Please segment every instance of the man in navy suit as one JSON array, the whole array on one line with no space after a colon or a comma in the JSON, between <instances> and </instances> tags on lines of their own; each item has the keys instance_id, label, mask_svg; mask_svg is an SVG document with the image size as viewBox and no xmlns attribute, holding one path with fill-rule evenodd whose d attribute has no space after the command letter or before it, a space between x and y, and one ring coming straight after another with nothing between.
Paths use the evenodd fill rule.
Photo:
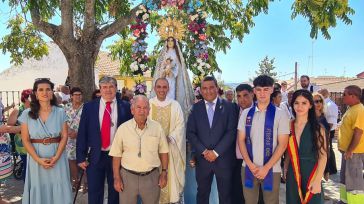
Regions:
<instances>
[{"instance_id":1,"label":"man in navy suit","mask_svg":"<svg viewBox=\"0 0 364 204\"><path fill-rule=\"evenodd\" d=\"M187 138L194 148L196 155L196 179L198 187L197 192L197 204L208 204L212 180L215 174L216 177L220 204L228 204L232 203L231 197L232 187L232 174L235 161L235 145L237 129L237 119L235 106L231 103L218 97L218 87L216 79L211 76L207 76L202 80L201 87L201 93L204 99L194 105L188 119L187 126Z\"/></svg>"},{"instance_id":2,"label":"man in navy suit","mask_svg":"<svg viewBox=\"0 0 364 204\"><path fill-rule=\"evenodd\" d=\"M77 137L76 152L77 162L80 168L86 170L88 182L88 203L93 204L102 204L104 197L104 185L105 179L107 179L108 187L108 203L110 204L119 203L119 193L115 191L113 186L112 157L108 156L117 127L126 121L132 118L129 103L123 101L116 96L117 87L117 83L115 79L111 77L105 76L100 79L99 84L101 94L101 98L96 99L85 104L82 113ZM85 160L89 152L89 157L88 161Z\"/></svg>"}]
</instances>

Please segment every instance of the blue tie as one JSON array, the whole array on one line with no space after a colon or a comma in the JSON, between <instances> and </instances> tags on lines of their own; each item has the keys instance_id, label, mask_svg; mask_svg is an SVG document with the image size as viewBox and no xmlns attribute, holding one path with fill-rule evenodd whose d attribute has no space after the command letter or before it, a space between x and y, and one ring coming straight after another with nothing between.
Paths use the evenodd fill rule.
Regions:
<instances>
[{"instance_id":1,"label":"blue tie","mask_svg":"<svg viewBox=\"0 0 364 204\"><path fill-rule=\"evenodd\" d=\"M207 111L210 128L212 125L214 114L214 110L213 108L214 104L215 103L211 102L206 103L208 104L208 111Z\"/></svg>"}]
</instances>

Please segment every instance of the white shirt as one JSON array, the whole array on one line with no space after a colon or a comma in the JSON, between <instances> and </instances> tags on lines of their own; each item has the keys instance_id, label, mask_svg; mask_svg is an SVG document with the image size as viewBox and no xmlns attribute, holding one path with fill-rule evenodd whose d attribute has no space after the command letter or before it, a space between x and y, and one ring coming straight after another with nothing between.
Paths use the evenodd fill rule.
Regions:
<instances>
[{"instance_id":1,"label":"white shirt","mask_svg":"<svg viewBox=\"0 0 364 204\"><path fill-rule=\"evenodd\" d=\"M212 107L215 112L215 110L216 105L218 98L218 97L217 97L212 101L213 105ZM208 113L209 106L209 102L205 100L204 99L205 102L206 110Z\"/></svg>"},{"instance_id":2,"label":"white shirt","mask_svg":"<svg viewBox=\"0 0 364 204\"><path fill-rule=\"evenodd\" d=\"M311 88L311 86L313 91L312 92L316 92L320 90L320 87L316 85L310 84L309 84L308 88L301 88L307 90L311 92Z\"/></svg>"},{"instance_id":3,"label":"white shirt","mask_svg":"<svg viewBox=\"0 0 364 204\"><path fill-rule=\"evenodd\" d=\"M285 91L281 90L282 100L282 102L288 102L288 91L287 90Z\"/></svg>"},{"instance_id":4,"label":"white shirt","mask_svg":"<svg viewBox=\"0 0 364 204\"><path fill-rule=\"evenodd\" d=\"M337 128L338 110L338 106L329 98L327 98L323 101L326 103L327 107L326 114L325 112L325 117L328 123L333 124L330 130L335 130Z\"/></svg>"},{"instance_id":5,"label":"white shirt","mask_svg":"<svg viewBox=\"0 0 364 204\"><path fill-rule=\"evenodd\" d=\"M250 136L252 144L253 163L259 166L264 166L264 134L265 124L266 110L260 110L256 105L251 129ZM273 133L273 148L272 153L273 155L278 143L278 137L288 137L290 132L289 123L289 119L286 113L280 108L276 108L274 120ZM240 117L238 124L238 130L245 134L246 120L250 108L245 109ZM273 172L281 172L281 168L280 164L281 158L273 165ZM243 167L247 166L245 160L242 165Z\"/></svg>"},{"instance_id":6,"label":"white shirt","mask_svg":"<svg viewBox=\"0 0 364 204\"><path fill-rule=\"evenodd\" d=\"M280 106L278 107L285 111L287 115L289 118L289 119L293 119L294 118L291 108L288 103L288 101L286 102L281 102Z\"/></svg>"},{"instance_id":7,"label":"white shirt","mask_svg":"<svg viewBox=\"0 0 364 204\"><path fill-rule=\"evenodd\" d=\"M110 112L111 120L112 124L115 124L113 125L111 125L110 138L110 146L104 149L105 148L100 149L103 151L109 151L115 135L117 128L117 117L118 119L117 110L117 102L115 97L112 101L111 105L110 103L111 109L111 114ZM102 97L100 100L99 112L100 130L102 126L102 124L103 117L106 107L106 102Z\"/></svg>"}]
</instances>

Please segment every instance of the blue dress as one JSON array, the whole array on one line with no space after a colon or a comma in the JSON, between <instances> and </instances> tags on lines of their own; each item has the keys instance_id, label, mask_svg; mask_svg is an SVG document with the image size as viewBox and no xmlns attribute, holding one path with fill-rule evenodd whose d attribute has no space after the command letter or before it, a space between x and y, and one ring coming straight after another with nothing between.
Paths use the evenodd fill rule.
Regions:
<instances>
[{"instance_id":1,"label":"blue dress","mask_svg":"<svg viewBox=\"0 0 364 204\"><path fill-rule=\"evenodd\" d=\"M50 169L45 169L41 166L28 154L28 161L22 201L23 204L68 204L72 203L72 193L70 181L69 166L66 155L66 152L64 151L54 167ZM40 119L36 120L30 118L28 114L30 109L24 110L18 121L27 124L30 138L33 139L41 139L47 137L50 133L51 137L56 137L60 135L62 127L66 120L66 115L63 109L58 107L53 106L52 110L43 126ZM56 153L59 143L53 143L46 145L39 143L33 143L35 151L40 158L52 158Z\"/></svg>"}]
</instances>

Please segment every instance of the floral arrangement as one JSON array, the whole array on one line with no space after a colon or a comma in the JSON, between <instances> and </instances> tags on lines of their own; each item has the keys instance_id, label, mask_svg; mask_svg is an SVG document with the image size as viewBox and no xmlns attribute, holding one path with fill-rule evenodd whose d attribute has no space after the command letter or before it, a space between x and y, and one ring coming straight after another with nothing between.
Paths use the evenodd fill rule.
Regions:
<instances>
[{"instance_id":1,"label":"floral arrangement","mask_svg":"<svg viewBox=\"0 0 364 204\"><path fill-rule=\"evenodd\" d=\"M183 7L184 2L185 4L185 0L161 0L161 8L170 7L177 7L178 9L182 9Z\"/></svg>"},{"instance_id":2,"label":"floral arrangement","mask_svg":"<svg viewBox=\"0 0 364 204\"><path fill-rule=\"evenodd\" d=\"M195 75L193 82L194 85L199 85L202 78L211 72L211 67L208 63L209 54L208 53L208 37L206 34L206 26L207 24L206 19L208 16L207 12L201 9L202 5L200 1L191 1L189 4L189 16L190 22L188 25L188 29L192 34L191 40L194 45L193 50L193 54L196 59L196 62L192 64L192 69ZM196 10L192 8L197 8Z\"/></svg>"},{"instance_id":3,"label":"floral arrangement","mask_svg":"<svg viewBox=\"0 0 364 204\"><path fill-rule=\"evenodd\" d=\"M151 69L147 66L149 59L146 52L148 44L144 41L148 35L146 30L149 23L149 19L152 11L165 8L176 8L180 10L185 9L189 18L188 29L190 32L190 39L194 45L192 49L192 53L196 60L193 60L191 68L195 75L193 84L199 84L199 81L206 75L211 73L211 67L208 63L209 56L208 51L208 37L206 34L207 24L206 19L208 16L207 12L202 9L202 0L142 0L142 3L136 13L135 23L130 26L132 34L135 39L132 45L132 57L133 61L130 66L134 76L147 76L146 72L151 73ZM146 88L144 81L140 81L140 77L139 79L134 79L136 83L135 90L135 94L145 94Z\"/></svg>"},{"instance_id":4,"label":"floral arrangement","mask_svg":"<svg viewBox=\"0 0 364 204\"><path fill-rule=\"evenodd\" d=\"M194 69L198 71L199 72L198 75L203 76L205 76L211 68L211 66L206 62L202 59L200 58L199 57L193 65L192 65Z\"/></svg>"},{"instance_id":5,"label":"floral arrangement","mask_svg":"<svg viewBox=\"0 0 364 204\"><path fill-rule=\"evenodd\" d=\"M135 23L130 26L131 32L132 30L132 36L136 38L133 43L132 46L132 57L134 61L131 63L130 68L133 72L134 75L137 75L142 74L149 69L147 65L148 59L148 55L147 57L146 50L148 45L145 41L145 40L148 35L146 28L147 28L148 22L150 15L150 9L144 5L143 4L139 6L139 10L136 11L136 19Z\"/></svg>"},{"instance_id":6,"label":"floral arrangement","mask_svg":"<svg viewBox=\"0 0 364 204\"><path fill-rule=\"evenodd\" d=\"M135 83L136 83L134 87L134 91L135 95L146 95L147 91L147 86L146 86L144 77L142 75L138 75L134 77L134 79Z\"/></svg>"}]
</instances>

